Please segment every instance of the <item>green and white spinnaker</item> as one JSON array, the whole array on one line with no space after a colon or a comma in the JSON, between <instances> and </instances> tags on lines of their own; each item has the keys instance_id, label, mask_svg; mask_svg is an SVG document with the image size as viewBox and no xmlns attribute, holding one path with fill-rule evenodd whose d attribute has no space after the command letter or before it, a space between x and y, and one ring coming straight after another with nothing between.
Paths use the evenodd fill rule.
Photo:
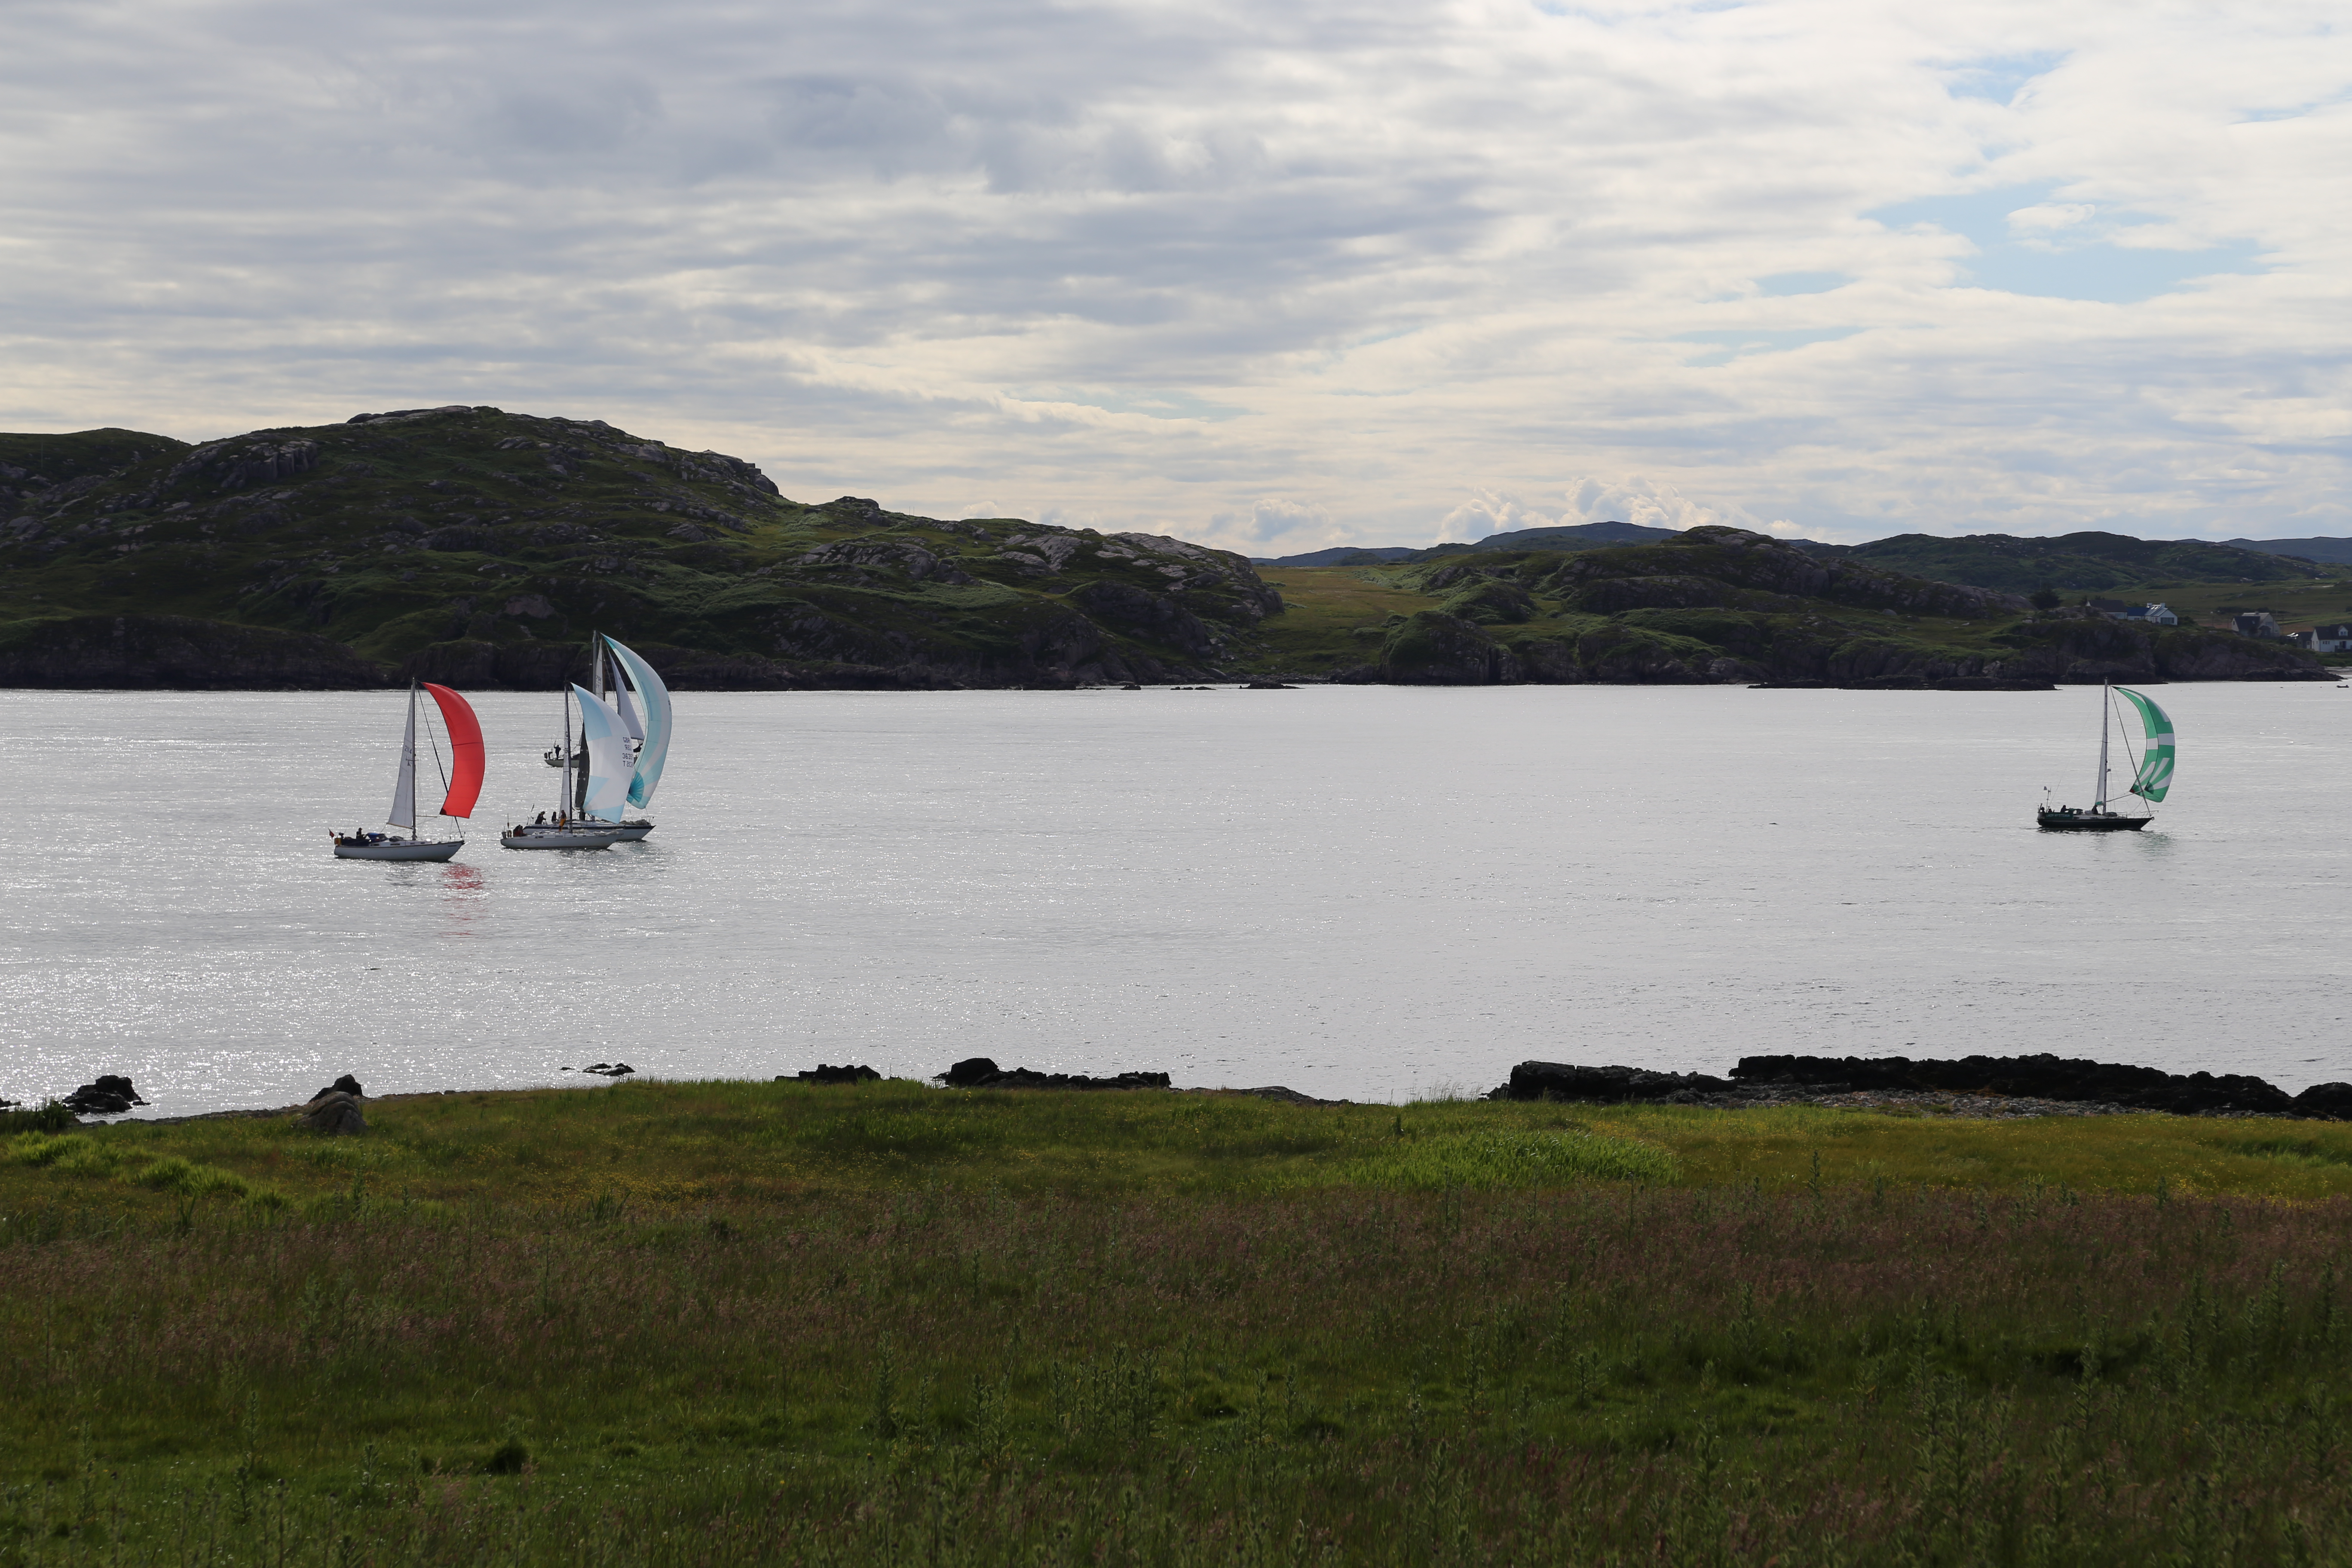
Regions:
<instances>
[{"instance_id":1,"label":"green and white spinnaker","mask_svg":"<svg viewBox=\"0 0 2352 1568\"><path fill-rule=\"evenodd\" d=\"M2163 801L2172 778L2175 763L2175 736L2171 721L2155 702L2132 689L2116 687L2116 693L2127 700L2137 710L2146 728L2146 746L2137 774L2128 791L2150 802Z\"/></svg>"}]
</instances>

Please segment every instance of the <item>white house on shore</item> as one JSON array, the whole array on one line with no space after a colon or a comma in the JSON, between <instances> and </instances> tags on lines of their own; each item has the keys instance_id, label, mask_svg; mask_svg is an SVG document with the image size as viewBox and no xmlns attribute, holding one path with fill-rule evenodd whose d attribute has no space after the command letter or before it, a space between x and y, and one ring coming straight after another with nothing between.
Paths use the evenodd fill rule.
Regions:
<instances>
[{"instance_id":1,"label":"white house on shore","mask_svg":"<svg viewBox=\"0 0 2352 1568\"><path fill-rule=\"evenodd\" d=\"M2310 646L2317 652L2352 652L2352 623L2334 623L2316 626L2312 633Z\"/></svg>"}]
</instances>

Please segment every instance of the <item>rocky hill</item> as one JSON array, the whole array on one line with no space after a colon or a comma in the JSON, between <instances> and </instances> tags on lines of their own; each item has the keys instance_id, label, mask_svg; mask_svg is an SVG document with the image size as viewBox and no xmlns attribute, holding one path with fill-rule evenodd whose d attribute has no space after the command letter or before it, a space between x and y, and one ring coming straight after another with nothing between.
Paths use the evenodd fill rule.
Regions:
<instances>
[{"instance_id":1,"label":"rocky hill","mask_svg":"<svg viewBox=\"0 0 2352 1568\"><path fill-rule=\"evenodd\" d=\"M2340 566L2352 563L2352 538L2338 536L2310 536L2270 540L2235 539L2220 542L2223 546L2264 553L2296 557L2312 563Z\"/></svg>"},{"instance_id":2,"label":"rocky hill","mask_svg":"<svg viewBox=\"0 0 2352 1568\"><path fill-rule=\"evenodd\" d=\"M604 424L458 405L372 415L328 426L262 430L199 447L120 429L0 441L0 686L345 687L424 677L469 687L549 688L580 668L592 628L628 640L681 688L1021 686L1203 678L1228 671L1282 602L1243 557L1156 535L1100 533L1003 519L943 521L895 513L857 497L811 505L786 500L753 465L716 452L683 450Z\"/></svg>"},{"instance_id":3,"label":"rocky hill","mask_svg":"<svg viewBox=\"0 0 2352 1568\"><path fill-rule=\"evenodd\" d=\"M2336 573L2314 563L2255 548L2190 541L2143 540L2099 531L2046 537L1981 534L1953 537L1906 533L1856 546L1808 544L1801 547L1821 555L1858 561L1892 571L2024 595L2046 586L2063 595L2102 594L2132 589L2156 590L2187 582L2276 582L2335 576Z\"/></svg>"},{"instance_id":4,"label":"rocky hill","mask_svg":"<svg viewBox=\"0 0 2352 1568\"><path fill-rule=\"evenodd\" d=\"M1982 534L1951 537L1912 533L1851 546L1801 540L1781 542L1818 555L1852 558L1899 574L2022 594L2044 587L2076 595L2163 587L2188 583L2287 582L2336 576L2322 564L2352 563L2352 539L2193 541L2144 540L2098 531L2047 538ZM1473 553L1534 550L1573 551L1673 541L1681 531L1612 521L1528 529L1494 534L1472 542L1450 542L1423 549L1337 547L1288 557L1255 559L1258 565L1287 567L1424 562Z\"/></svg>"},{"instance_id":5,"label":"rocky hill","mask_svg":"<svg viewBox=\"0 0 2352 1568\"><path fill-rule=\"evenodd\" d=\"M0 686L353 688L421 676L471 688L548 689L581 668L592 628L632 642L677 687L709 689L1004 687L1284 674L1403 683L1787 681L1854 682L2324 677L2311 655L2209 629L2127 626L2078 609L2034 616L2013 592L1896 564L1901 552L1807 549L1727 527L1664 531L1602 524L1499 536L1538 548L1459 548L1286 575L1305 597L1291 609L1244 558L1161 536L1062 529L1013 519L940 520L892 512L861 498L798 503L740 458L674 447L602 423L458 406L360 416L336 426L264 430L196 447L125 429L0 437ZM2198 564L2166 552L2198 551L2297 575L2316 568L2245 551L2075 535L2114 556L2141 551L2151 571Z\"/></svg>"},{"instance_id":6,"label":"rocky hill","mask_svg":"<svg viewBox=\"0 0 2352 1568\"><path fill-rule=\"evenodd\" d=\"M1293 623L1269 634L1288 644L1296 673L1328 673L1335 679L1421 684L1784 682L1860 684L2039 682L2106 679L2330 679L2313 656L2296 647L2193 626L2168 628L2128 625L2078 608L2037 614L2018 595L1887 571L1849 555L1824 557L1741 529L1705 526L1653 544L1562 552L1487 552L1349 572L1370 587L1330 586L1334 602L1356 603L1376 588L1391 613L1346 629L1354 655L1310 647L1302 636L1320 609L1313 591L1294 585Z\"/></svg>"}]
</instances>

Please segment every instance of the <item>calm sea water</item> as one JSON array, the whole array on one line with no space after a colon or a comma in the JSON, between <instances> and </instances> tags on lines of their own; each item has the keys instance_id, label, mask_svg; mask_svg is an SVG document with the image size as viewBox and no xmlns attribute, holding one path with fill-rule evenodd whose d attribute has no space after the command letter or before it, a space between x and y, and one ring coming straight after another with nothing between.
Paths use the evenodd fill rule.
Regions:
<instances>
[{"instance_id":1,"label":"calm sea water","mask_svg":"<svg viewBox=\"0 0 2352 1568\"><path fill-rule=\"evenodd\" d=\"M497 825L552 805L553 697L482 695L491 772L471 845L449 866L336 862L326 835L383 815L404 695L0 693L10 828L0 956L0 1095L21 1100L127 1071L162 1114L289 1101L349 1070L373 1092L581 1081L559 1068L625 1059L650 1077L777 1075L829 1060L926 1076L967 1055L1057 1070L1167 1069L1180 1085L1271 1085L1364 1100L1491 1087L1525 1058L1720 1071L1749 1051L1938 1055L2037 1050L2263 1075L2287 1088L2352 1076L2339 926L2352 882L2352 687L2190 684L2160 689L2182 735L2179 782L2158 827L2144 835L2061 837L2032 829L2043 784L2084 802L2095 758L2097 694L1867 693L1559 688L895 694L685 694L650 841L592 855L503 851Z\"/></svg>"}]
</instances>

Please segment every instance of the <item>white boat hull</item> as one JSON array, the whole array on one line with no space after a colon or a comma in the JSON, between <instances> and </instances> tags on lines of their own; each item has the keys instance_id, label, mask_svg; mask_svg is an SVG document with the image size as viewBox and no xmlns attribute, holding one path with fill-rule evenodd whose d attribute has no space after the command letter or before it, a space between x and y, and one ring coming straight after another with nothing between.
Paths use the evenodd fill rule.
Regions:
<instances>
[{"instance_id":1,"label":"white boat hull","mask_svg":"<svg viewBox=\"0 0 2352 1568\"><path fill-rule=\"evenodd\" d=\"M526 850L546 849L587 850L606 848L618 840L621 829L610 827L589 828L585 827L526 825L510 830L501 836L501 844L509 849Z\"/></svg>"},{"instance_id":2,"label":"white boat hull","mask_svg":"<svg viewBox=\"0 0 2352 1568\"><path fill-rule=\"evenodd\" d=\"M657 826L648 821L633 822L617 825L617 842L635 842L644 840Z\"/></svg>"},{"instance_id":3,"label":"white boat hull","mask_svg":"<svg viewBox=\"0 0 2352 1568\"><path fill-rule=\"evenodd\" d=\"M464 840L433 842L428 841L387 839L380 843L362 844L337 842L333 851L335 858L390 861L447 861L465 845Z\"/></svg>"}]
</instances>

